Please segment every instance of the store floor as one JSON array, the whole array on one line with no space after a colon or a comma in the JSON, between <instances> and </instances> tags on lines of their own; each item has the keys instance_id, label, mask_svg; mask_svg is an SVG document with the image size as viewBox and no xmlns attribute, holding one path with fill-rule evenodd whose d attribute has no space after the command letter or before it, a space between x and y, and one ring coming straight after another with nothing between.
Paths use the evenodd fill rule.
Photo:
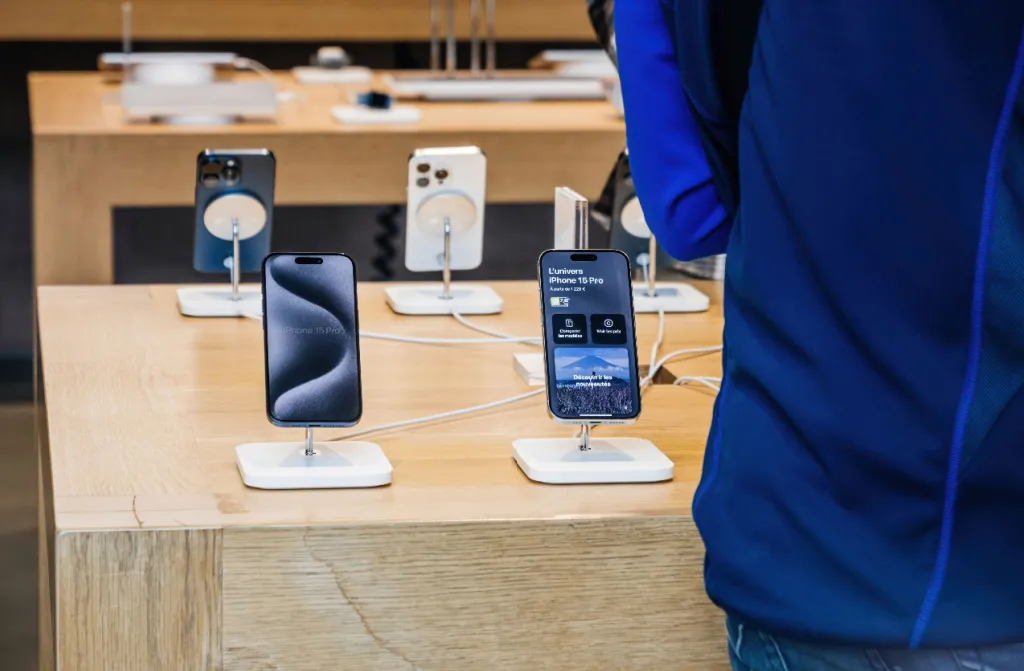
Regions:
<instances>
[{"instance_id":1,"label":"store floor","mask_svg":"<svg viewBox=\"0 0 1024 671\"><path fill-rule=\"evenodd\" d=\"M35 460L33 438L33 413L31 404L0 404L0 661L0 666L6 671L31 671L37 668L37 628L38 622L37 599L37 529Z\"/></svg>"}]
</instances>

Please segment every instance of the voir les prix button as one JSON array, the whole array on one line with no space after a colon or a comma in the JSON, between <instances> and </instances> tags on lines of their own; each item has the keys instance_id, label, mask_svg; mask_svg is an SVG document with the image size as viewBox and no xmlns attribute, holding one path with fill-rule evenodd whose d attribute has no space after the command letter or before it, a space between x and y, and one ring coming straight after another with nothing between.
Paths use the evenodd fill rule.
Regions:
<instances>
[{"instance_id":1,"label":"voir les prix button","mask_svg":"<svg viewBox=\"0 0 1024 671\"><path fill-rule=\"evenodd\" d=\"M625 344L627 340L626 337L626 322L625 315L593 314L590 320L592 339L593 344Z\"/></svg>"},{"instance_id":2,"label":"voir les prix button","mask_svg":"<svg viewBox=\"0 0 1024 671\"><path fill-rule=\"evenodd\" d=\"M586 321L586 317L583 315L555 314L552 318L553 341L557 344L587 344Z\"/></svg>"}]
</instances>

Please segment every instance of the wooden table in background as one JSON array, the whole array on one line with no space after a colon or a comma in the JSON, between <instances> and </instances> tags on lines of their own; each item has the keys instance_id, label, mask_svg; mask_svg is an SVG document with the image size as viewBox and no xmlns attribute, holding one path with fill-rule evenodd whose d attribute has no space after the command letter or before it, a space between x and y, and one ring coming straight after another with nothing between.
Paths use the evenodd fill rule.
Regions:
<instances>
[{"instance_id":1,"label":"wooden table in background","mask_svg":"<svg viewBox=\"0 0 1024 671\"><path fill-rule=\"evenodd\" d=\"M488 156L487 203L538 203L551 201L554 187L569 184L588 197L597 198L625 140L624 125L607 102L469 103L421 103L422 122L399 126L341 126L330 117L330 106L349 103L350 87L298 85L289 75L279 75L280 89L294 91L296 99L283 103L277 122L210 127L128 124L123 119L116 86L103 83L99 73L30 74L29 80L33 140L34 262L36 284L113 284L113 207L187 205L194 203L195 156L204 148L267 147L277 154L277 205L363 205L405 203L407 159L415 148L474 144L480 146Z\"/></svg>"},{"instance_id":2,"label":"wooden table in background","mask_svg":"<svg viewBox=\"0 0 1024 671\"><path fill-rule=\"evenodd\" d=\"M726 671L723 619L705 596L702 581L703 546L690 516L714 397L710 389L656 385L645 394L643 415L636 425L606 431L652 439L676 464L675 481L651 485L551 486L530 483L511 459L512 439L566 434L548 419L542 396L479 415L374 436L395 466L393 485L373 490L272 492L246 489L236 470L233 447L247 441L301 440L301 431L273 428L265 418L261 325L248 319L188 319L178 315L172 286L41 287L38 298L42 390L39 415L42 494L43 667L72 671L256 670L591 671L596 669ZM512 370L511 355L524 345L424 346L363 339L364 428L518 395L528 389ZM419 336L466 337L467 331L448 317L397 317L384 306L382 285L361 285L360 301L362 329ZM705 285L715 300L707 314L668 316L664 351L720 343L722 319L717 285ZM506 302L506 314L477 321L512 334L539 332L535 283L496 283ZM671 363L674 374L719 375L717 355ZM657 316L639 315L637 323L643 360L656 331ZM345 432L321 430L320 438Z\"/></svg>"},{"instance_id":3,"label":"wooden table in background","mask_svg":"<svg viewBox=\"0 0 1024 671\"><path fill-rule=\"evenodd\" d=\"M133 34L137 40L327 41L410 40L429 40L429 0L216 0L134 0ZM0 4L0 40L60 41L65 40L119 40L121 36L121 0L3 0ZM496 34L500 40L594 41L583 0L499 0L496 13ZM469 35L469 0L458 0L457 32L462 39Z\"/></svg>"}]
</instances>

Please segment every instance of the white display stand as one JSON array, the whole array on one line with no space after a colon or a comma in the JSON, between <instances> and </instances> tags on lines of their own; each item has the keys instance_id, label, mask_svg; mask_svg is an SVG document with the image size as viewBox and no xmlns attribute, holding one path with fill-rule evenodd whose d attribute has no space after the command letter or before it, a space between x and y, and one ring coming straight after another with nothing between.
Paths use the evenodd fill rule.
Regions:
<instances>
[{"instance_id":1,"label":"white display stand","mask_svg":"<svg viewBox=\"0 0 1024 671\"><path fill-rule=\"evenodd\" d=\"M483 285L460 283L446 290L444 283L418 283L391 287L385 290L387 303L395 313L407 315L446 315L454 312L464 315L477 315L500 314L503 308L503 299L490 287Z\"/></svg>"},{"instance_id":2,"label":"white display stand","mask_svg":"<svg viewBox=\"0 0 1024 671\"><path fill-rule=\"evenodd\" d=\"M675 465L650 441L637 438L609 438L593 439L589 437L590 427L584 426L582 435L577 438L522 439L513 442L513 452L515 460L526 476L534 481L547 484L589 484L648 483L672 480Z\"/></svg>"},{"instance_id":3,"label":"white display stand","mask_svg":"<svg viewBox=\"0 0 1024 671\"><path fill-rule=\"evenodd\" d=\"M183 316L209 318L254 317L262 314L262 297L260 289L242 290L240 286L241 271L240 254L240 241L257 235L264 227L267 219L266 210L257 199L247 194L236 193L222 196L211 202L204 213L204 225L211 234L220 239L233 241L230 269L231 285L222 288L206 287L184 287L177 290L179 311Z\"/></svg>"},{"instance_id":4,"label":"white display stand","mask_svg":"<svg viewBox=\"0 0 1024 671\"><path fill-rule=\"evenodd\" d=\"M645 286L634 286L633 291L634 313L682 313L703 312L709 310L710 302L709 297L688 284L682 283L659 282L654 285L653 296L649 287Z\"/></svg>"},{"instance_id":5,"label":"white display stand","mask_svg":"<svg viewBox=\"0 0 1024 671\"><path fill-rule=\"evenodd\" d=\"M385 83L396 97L421 99L429 101L530 101L553 100L603 100L605 95L603 82L599 79L573 78L554 76L512 76L496 75L487 77L441 76L427 75L414 76L384 76Z\"/></svg>"},{"instance_id":6,"label":"white display stand","mask_svg":"<svg viewBox=\"0 0 1024 671\"><path fill-rule=\"evenodd\" d=\"M365 442L312 443L312 429L307 429L306 443L251 443L235 447L237 467L245 484L251 487L262 489L368 488L391 484L393 468L378 444Z\"/></svg>"},{"instance_id":7,"label":"white display stand","mask_svg":"<svg viewBox=\"0 0 1024 671\"><path fill-rule=\"evenodd\" d=\"M332 116L338 123L350 125L385 125L418 123L422 117L420 111L417 107L410 105L396 105L386 109L378 109L356 105L349 105L345 106L336 106L331 109Z\"/></svg>"},{"instance_id":8,"label":"white display stand","mask_svg":"<svg viewBox=\"0 0 1024 671\"><path fill-rule=\"evenodd\" d=\"M292 69L293 76L298 83L309 85L367 84L372 83L372 72L369 68L357 66L350 66L339 68L327 68L312 66L299 66Z\"/></svg>"},{"instance_id":9,"label":"white display stand","mask_svg":"<svg viewBox=\"0 0 1024 671\"><path fill-rule=\"evenodd\" d=\"M530 352L528 353L517 353L513 354L513 365L518 375L524 382L530 386L544 386L546 379L544 355L539 352Z\"/></svg>"},{"instance_id":10,"label":"white display stand","mask_svg":"<svg viewBox=\"0 0 1024 671\"><path fill-rule=\"evenodd\" d=\"M183 316L208 318L213 317L259 317L262 313L262 296L260 287L240 288L236 298L232 288L203 286L201 287L182 287L177 290L177 300L180 312Z\"/></svg>"}]
</instances>

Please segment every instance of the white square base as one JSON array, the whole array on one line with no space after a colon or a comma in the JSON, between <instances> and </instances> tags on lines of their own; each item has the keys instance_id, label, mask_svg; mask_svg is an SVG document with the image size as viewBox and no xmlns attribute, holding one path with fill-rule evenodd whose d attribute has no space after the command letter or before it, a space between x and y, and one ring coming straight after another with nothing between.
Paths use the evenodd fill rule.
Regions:
<instances>
[{"instance_id":1,"label":"white square base","mask_svg":"<svg viewBox=\"0 0 1024 671\"><path fill-rule=\"evenodd\" d=\"M710 304L709 297L688 284L680 283L661 283L655 282L655 295L648 296L646 285L634 285L633 290L634 313L656 313L660 311L667 313L687 313L708 311Z\"/></svg>"},{"instance_id":2,"label":"white square base","mask_svg":"<svg viewBox=\"0 0 1024 671\"><path fill-rule=\"evenodd\" d=\"M529 353L517 353L513 354L513 366L519 376L524 382L530 386L544 386L546 379L544 355L538 352L531 352Z\"/></svg>"},{"instance_id":3,"label":"white square base","mask_svg":"<svg viewBox=\"0 0 1024 671\"><path fill-rule=\"evenodd\" d=\"M305 442L285 443L252 443L235 447L237 467L245 484L253 488L269 489L369 488L390 484L392 479L392 466L378 445L374 443L354 442L314 443L315 456L305 456Z\"/></svg>"},{"instance_id":4,"label":"white square base","mask_svg":"<svg viewBox=\"0 0 1024 671\"><path fill-rule=\"evenodd\" d=\"M262 313L262 296L260 288L240 288L240 300L232 300L232 292L230 288L190 287L177 289L177 296L179 309L182 315L193 317L259 317Z\"/></svg>"},{"instance_id":5,"label":"white square base","mask_svg":"<svg viewBox=\"0 0 1024 671\"><path fill-rule=\"evenodd\" d=\"M421 118L420 110L416 107L409 105L397 105L387 109L376 109L363 106L351 105L347 106L336 106L331 109L332 117L339 123L357 125L382 125L418 123Z\"/></svg>"},{"instance_id":6,"label":"white square base","mask_svg":"<svg viewBox=\"0 0 1024 671\"><path fill-rule=\"evenodd\" d=\"M645 483L672 480L675 465L651 442L641 438L596 438L591 438L589 451L579 451L579 438L526 439L518 440L513 443L514 458L527 477L534 481L549 484L584 484Z\"/></svg>"},{"instance_id":7,"label":"white square base","mask_svg":"<svg viewBox=\"0 0 1024 671\"><path fill-rule=\"evenodd\" d=\"M455 312L464 315L500 314L503 307L503 300L492 288L483 285L456 283L451 284L450 298L443 299L443 285L439 283L420 283L387 288L385 292L387 303L395 313L409 315L446 315Z\"/></svg>"}]
</instances>

